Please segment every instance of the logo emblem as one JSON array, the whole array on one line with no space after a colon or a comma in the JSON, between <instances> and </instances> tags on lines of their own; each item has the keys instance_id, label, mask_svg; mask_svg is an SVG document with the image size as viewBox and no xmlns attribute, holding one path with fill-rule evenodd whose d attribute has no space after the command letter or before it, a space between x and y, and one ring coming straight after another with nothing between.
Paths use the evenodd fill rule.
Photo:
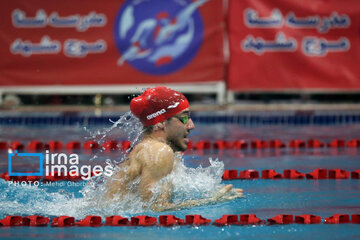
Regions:
<instances>
[{"instance_id":1,"label":"logo emblem","mask_svg":"<svg viewBox=\"0 0 360 240\"><path fill-rule=\"evenodd\" d=\"M121 67L125 62L141 72L156 75L162 75L172 73L186 66L194 57L197 53L202 43L203 37L203 23L198 8L210 0L153 0L149 1L143 0L129 0L123 4L117 15L115 24L114 32L116 44L121 56L119 58L117 64Z\"/></svg>"},{"instance_id":2,"label":"logo emblem","mask_svg":"<svg viewBox=\"0 0 360 240\"><path fill-rule=\"evenodd\" d=\"M15 149L14 153L9 153L8 156L8 172L9 176L43 176L43 154L41 153L18 153ZM39 159L39 171L37 172L13 172L13 168L12 165L13 159L15 156L22 157L31 157L37 159L35 160Z\"/></svg>"}]
</instances>

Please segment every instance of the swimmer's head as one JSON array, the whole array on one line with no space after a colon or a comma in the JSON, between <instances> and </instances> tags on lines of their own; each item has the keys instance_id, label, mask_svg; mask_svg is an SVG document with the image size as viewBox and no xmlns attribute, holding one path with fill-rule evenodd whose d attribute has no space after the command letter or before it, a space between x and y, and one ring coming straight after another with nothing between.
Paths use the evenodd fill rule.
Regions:
<instances>
[{"instance_id":1,"label":"swimmer's head","mask_svg":"<svg viewBox=\"0 0 360 240\"><path fill-rule=\"evenodd\" d=\"M189 107L189 103L185 96L179 92L178 92L166 87L156 87L154 88L146 89L143 94L139 96L132 99L130 105L131 112L140 120L145 127L153 125L157 123L162 122L174 116L178 113Z\"/></svg>"}]
</instances>

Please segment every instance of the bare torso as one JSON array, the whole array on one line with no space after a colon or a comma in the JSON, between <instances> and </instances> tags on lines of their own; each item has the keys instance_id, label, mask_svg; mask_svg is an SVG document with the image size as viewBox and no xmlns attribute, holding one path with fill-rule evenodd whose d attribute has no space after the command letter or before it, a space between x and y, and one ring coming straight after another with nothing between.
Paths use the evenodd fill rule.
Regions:
<instances>
[{"instance_id":1,"label":"bare torso","mask_svg":"<svg viewBox=\"0 0 360 240\"><path fill-rule=\"evenodd\" d=\"M172 191L172 187L171 183L162 183L159 187L159 181L174 170L175 162L175 154L171 147L165 143L151 138L146 138L136 146L129 155L127 160L120 165L120 170L107 184L107 191L104 198L108 200L114 199L115 195L119 196L120 198L130 191L139 195L144 203L149 203L148 207L151 207L153 210L158 211L168 210L186 207L197 206L210 203L234 199L242 196L242 189L233 189L231 184L227 185L219 190L213 197L205 199L193 200L189 200L177 205L170 203ZM152 199L153 195L152 188L157 185L160 189L160 194L156 195L156 198ZM138 182L137 186L133 186L134 182Z\"/></svg>"},{"instance_id":2,"label":"bare torso","mask_svg":"<svg viewBox=\"0 0 360 240\"><path fill-rule=\"evenodd\" d=\"M174 161L174 152L167 144L153 139L145 139L137 145L130 153L127 160L120 165L120 170L109 184L106 196L107 199L113 198L118 193L120 197L129 191L137 192L144 202L148 202L153 195L151 190L157 183L161 179L173 171ZM163 190L164 190L158 201L169 201L171 186L162 186ZM134 188L129 186L139 177L139 182L138 186Z\"/></svg>"}]
</instances>

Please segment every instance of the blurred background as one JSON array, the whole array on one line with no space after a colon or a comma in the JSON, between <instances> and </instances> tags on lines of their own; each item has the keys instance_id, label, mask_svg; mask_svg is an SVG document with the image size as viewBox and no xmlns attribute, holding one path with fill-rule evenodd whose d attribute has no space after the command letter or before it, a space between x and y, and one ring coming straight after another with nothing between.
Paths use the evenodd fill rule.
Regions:
<instances>
[{"instance_id":1,"label":"blurred background","mask_svg":"<svg viewBox=\"0 0 360 240\"><path fill-rule=\"evenodd\" d=\"M360 2L356 0L347 0L345 4L335 0L306 0L302 1L288 0L167 0L135 1L107 0L106 4L93 0L66 0L61 2L53 0L34 0L30 3L25 0L5 0L0 11L0 55L0 109L5 110L43 109L49 111L65 108L88 109L87 107L127 107L132 97L142 92L145 88L160 85L165 85L183 92L189 99L191 103L211 107L234 107L247 105L251 108L259 104L264 108L275 105L291 108L308 105L324 106L329 104L344 108L357 108L360 98Z\"/></svg>"}]
</instances>

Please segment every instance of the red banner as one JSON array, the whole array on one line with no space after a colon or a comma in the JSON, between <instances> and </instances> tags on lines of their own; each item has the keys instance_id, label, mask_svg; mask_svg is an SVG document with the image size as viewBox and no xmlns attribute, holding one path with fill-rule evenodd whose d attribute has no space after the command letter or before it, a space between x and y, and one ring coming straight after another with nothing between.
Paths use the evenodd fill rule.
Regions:
<instances>
[{"instance_id":1,"label":"red banner","mask_svg":"<svg viewBox=\"0 0 360 240\"><path fill-rule=\"evenodd\" d=\"M99 1L95 0L30 0L4 0L0 9L1 28L0 33L0 86L21 85L70 85L123 84L174 83L217 81L223 79L223 28L222 1L198 0L153 0L149 1L135 0L122 1L116 0Z\"/></svg>"},{"instance_id":2,"label":"red banner","mask_svg":"<svg viewBox=\"0 0 360 240\"><path fill-rule=\"evenodd\" d=\"M278 0L229 0L229 23L230 57L228 88L235 91L268 91L301 89L306 90L360 90L360 85L360 31L360 0L349 0L345 2L336 0L304 0L300 1Z\"/></svg>"}]
</instances>

